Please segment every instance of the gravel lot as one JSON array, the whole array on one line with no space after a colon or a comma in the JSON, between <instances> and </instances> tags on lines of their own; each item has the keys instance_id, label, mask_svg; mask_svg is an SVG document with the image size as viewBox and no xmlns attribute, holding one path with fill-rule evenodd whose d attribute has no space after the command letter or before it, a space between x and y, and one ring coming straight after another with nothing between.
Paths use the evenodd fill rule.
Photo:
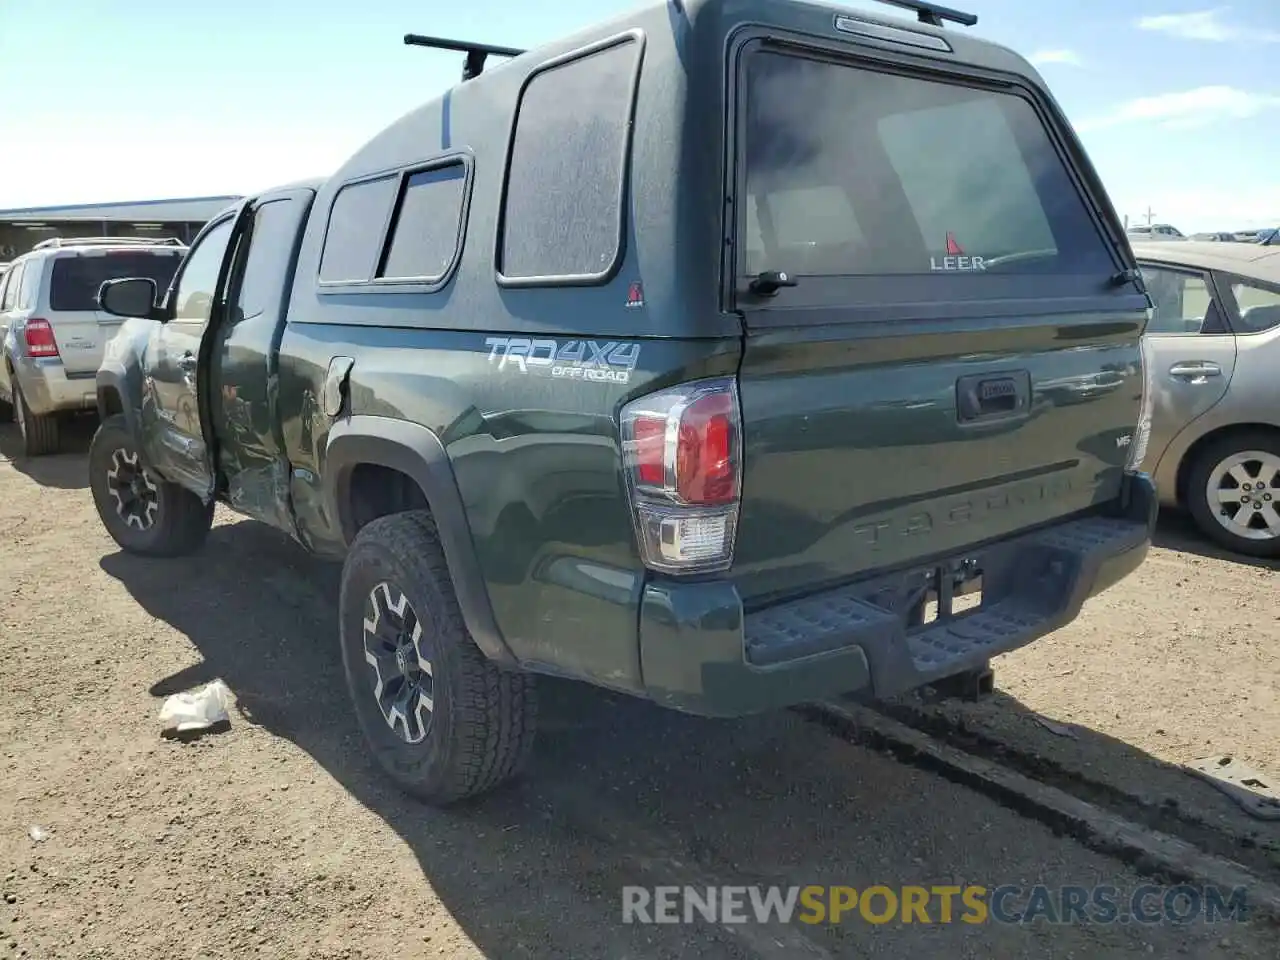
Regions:
<instances>
[{"instance_id":1,"label":"gravel lot","mask_svg":"<svg viewBox=\"0 0 1280 960\"><path fill-rule=\"evenodd\" d=\"M543 734L532 771L522 783L466 810L432 812L391 789L363 753L342 685L334 629L337 574L265 527L223 514L203 553L163 564L122 555L101 528L88 495L82 451L29 462L18 457L12 426L0 438L0 955L40 958L494 958L823 957L1276 958L1277 932L1257 925L1127 926L871 925L855 920L837 928L621 924L623 884L1109 884L1132 889L1144 881L1130 870L970 791L846 741L790 712L728 723L687 718L569 684L545 685ZM1175 525L1142 571L1091 605L1082 621L998 665L998 694L984 704L938 707L938 715L1126 790L1160 786L1231 833L1274 839L1280 825L1249 821L1218 793L1163 763L1228 751L1259 765L1280 765L1277 571L1199 555L1193 536ZM184 746L159 739L156 717L163 696L222 677L236 697L231 731ZM1034 720L1038 715L1076 724L1076 738L1056 736ZM40 844L27 836L33 823L49 831Z\"/></svg>"}]
</instances>

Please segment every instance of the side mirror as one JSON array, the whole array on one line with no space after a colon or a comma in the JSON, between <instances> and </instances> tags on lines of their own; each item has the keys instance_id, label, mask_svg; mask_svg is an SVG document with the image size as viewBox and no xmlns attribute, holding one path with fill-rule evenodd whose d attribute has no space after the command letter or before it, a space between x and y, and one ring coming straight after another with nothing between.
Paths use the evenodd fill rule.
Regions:
<instances>
[{"instance_id":1,"label":"side mirror","mask_svg":"<svg viewBox=\"0 0 1280 960\"><path fill-rule=\"evenodd\" d=\"M157 285L151 278L124 278L105 281L100 287L98 295L98 304L103 311L116 316L128 318L159 319L156 307Z\"/></svg>"}]
</instances>

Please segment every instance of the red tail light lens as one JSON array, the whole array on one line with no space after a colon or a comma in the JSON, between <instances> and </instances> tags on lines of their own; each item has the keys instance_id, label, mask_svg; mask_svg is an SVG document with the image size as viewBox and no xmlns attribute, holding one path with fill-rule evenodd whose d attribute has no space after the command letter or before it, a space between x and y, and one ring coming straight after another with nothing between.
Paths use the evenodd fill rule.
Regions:
<instances>
[{"instance_id":1,"label":"red tail light lens","mask_svg":"<svg viewBox=\"0 0 1280 960\"><path fill-rule=\"evenodd\" d=\"M24 339L27 355L31 357L59 357L58 347L49 323L46 319L33 318L26 321L24 328Z\"/></svg>"},{"instance_id":2,"label":"red tail light lens","mask_svg":"<svg viewBox=\"0 0 1280 960\"><path fill-rule=\"evenodd\" d=\"M666 420L664 416L637 416L633 423L632 432L634 446L635 470L640 483L657 487L661 487L665 482L665 450Z\"/></svg>"},{"instance_id":3,"label":"red tail light lens","mask_svg":"<svg viewBox=\"0 0 1280 960\"><path fill-rule=\"evenodd\" d=\"M630 402L620 413L625 471L642 558L651 569L674 573L688 573L724 569L731 565L740 497L741 449L741 420L735 379L727 378L686 383Z\"/></svg>"},{"instance_id":4,"label":"red tail light lens","mask_svg":"<svg viewBox=\"0 0 1280 960\"><path fill-rule=\"evenodd\" d=\"M680 498L690 504L721 505L737 500L737 471L734 457L735 411L734 397L728 393L713 393L702 396L687 407L680 416L676 462L676 491Z\"/></svg>"}]
</instances>

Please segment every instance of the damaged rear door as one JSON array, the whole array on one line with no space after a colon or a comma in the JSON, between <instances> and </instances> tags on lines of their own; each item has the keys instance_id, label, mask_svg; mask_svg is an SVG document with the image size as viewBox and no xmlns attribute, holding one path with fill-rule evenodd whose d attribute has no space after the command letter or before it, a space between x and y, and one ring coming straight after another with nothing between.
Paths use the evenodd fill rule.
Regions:
<instances>
[{"instance_id":1,"label":"damaged rear door","mask_svg":"<svg viewBox=\"0 0 1280 960\"><path fill-rule=\"evenodd\" d=\"M302 227L315 195L311 189L294 189L266 195L254 203L231 269L228 291L228 308L221 323L210 328L202 348L202 365L207 362L209 411L213 427L218 472L226 500L236 511L292 533L288 491L289 465L285 459L276 402L276 354L283 327Z\"/></svg>"}]
</instances>

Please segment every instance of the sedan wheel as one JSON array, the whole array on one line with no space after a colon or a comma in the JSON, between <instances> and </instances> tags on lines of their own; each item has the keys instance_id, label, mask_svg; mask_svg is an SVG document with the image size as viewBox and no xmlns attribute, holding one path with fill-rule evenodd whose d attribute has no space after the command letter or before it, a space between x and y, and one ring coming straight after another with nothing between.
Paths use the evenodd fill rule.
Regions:
<instances>
[{"instance_id":1,"label":"sedan wheel","mask_svg":"<svg viewBox=\"0 0 1280 960\"><path fill-rule=\"evenodd\" d=\"M1265 540L1280 537L1280 514L1275 496L1280 492L1280 457L1266 451L1248 450L1236 453L1220 461L1209 476L1205 499L1217 506L1216 519L1232 535L1252 540Z\"/></svg>"},{"instance_id":2,"label":"sedan wheel","mask_svg":"<svg viewBox=\"0 0 1280 960\"><path fill-rule=\"evenodd\" d=\"M1226 436L1201 452L1188 477L1188 505L1198 525L1204 533L1233 552L1262 557L1280 557L1280 439L1269 434L1252 432L1246 435Z\"/></svg>"}]
</instances>

